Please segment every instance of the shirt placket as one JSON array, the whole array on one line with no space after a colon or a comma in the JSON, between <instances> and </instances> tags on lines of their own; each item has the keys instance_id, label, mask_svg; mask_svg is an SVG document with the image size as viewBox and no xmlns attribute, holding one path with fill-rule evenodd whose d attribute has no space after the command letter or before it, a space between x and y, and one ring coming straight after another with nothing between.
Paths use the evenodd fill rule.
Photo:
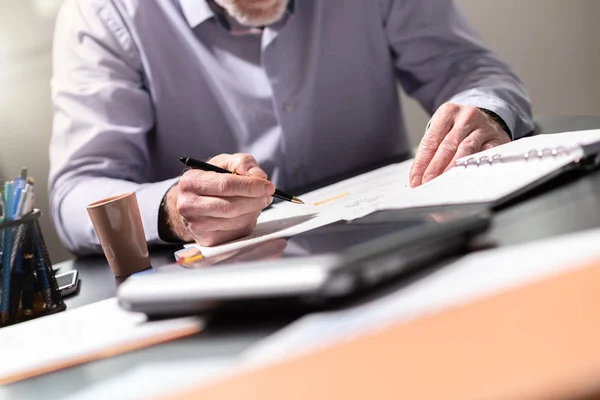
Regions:
<instances>
[{"instance_id":1,"label":"shirt placket","mask_svg":"<svg viewBox=\"0 0 600 400\"><path fill-rule=\"evenodd\" d=\"M282 23L265 29L262 42L262 64L271 85L273 96L273 103L282 132L281 149L280 165L287 187L294 188L304 186L310 182L309 170L304 166L305 156L305 151L301 137L302 133L298 131L298 126L302 126L300 111L300 97L297 90L298 80L297 67L285 53L290 50L286 48L281 36Z\"/></svg>"}]
</instances>

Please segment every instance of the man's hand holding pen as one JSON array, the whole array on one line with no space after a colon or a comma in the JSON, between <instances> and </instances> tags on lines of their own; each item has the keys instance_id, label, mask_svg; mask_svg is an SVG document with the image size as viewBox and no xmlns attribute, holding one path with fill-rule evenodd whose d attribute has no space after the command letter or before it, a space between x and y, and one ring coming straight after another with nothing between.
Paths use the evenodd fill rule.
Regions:
<instances>
[{"instance_id":1,"label":"man's hand holding pen","mask_svg":"<svg viewBox=\"0 0 600 400\"><path fill-rule=\"evenodd\" d=\"M252 156L247 154L221 154L211 159L210 163L230 171L235 171L235 174L209 172L197 169L190 169L183 174L177 185L173 186L166 195L165 207L166 217L172 235L183 241L195 241L202 246L212 246L245 236L251 233L262 210L272 203L275 186L267 180L267 176Z\"/></svg>"}]
</instances>

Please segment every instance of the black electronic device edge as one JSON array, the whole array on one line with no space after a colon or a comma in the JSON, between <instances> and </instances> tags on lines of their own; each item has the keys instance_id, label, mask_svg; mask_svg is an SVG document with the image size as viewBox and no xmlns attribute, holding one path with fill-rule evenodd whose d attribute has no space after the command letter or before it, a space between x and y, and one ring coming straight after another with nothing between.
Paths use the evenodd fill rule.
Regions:
<instances>
[{"instance_id":1,"label":"black electronic device edge","mask_svg":"<svg viewBox=\"0 0 600 400\"><path fill-rule=\"evenodd\" d=\"M118 297L122 306L128 310L146 313L150 317L160 317L201 313L236 313L277 312L286 311L295 312L299 310L313 311L336 306L353 298L357 298L374 289L400 279L406 274L431 266L445 258L463 253L468 246L472 237L485 231L491 225L491 214L487 208L476 207L476 211L436 227L435 233L430 229L423 229L408 238L405 231L389 235L357 245L345 252L339 260L339 266L330 270L330 278L322 287L310 293L295 293L291 295L266 295L262 297L195 298L188 301L161 295L159 302L148 299L132 298L129 291L121 292L126 287L120 287ZM155 280L160 275L166 286L177 274L152 274ZM336 296L336 288L347 286L352 289L338 291ZM189 272L203 274L214 269L202 270ZM125 286L136 284L130 280ZM219 266L218 271L229 266ZM403 214L407 210L397 211ZM355 224L365 223L359 220ZM235 267L241 264L230 264Z\"/></svg>"}]
</instances>

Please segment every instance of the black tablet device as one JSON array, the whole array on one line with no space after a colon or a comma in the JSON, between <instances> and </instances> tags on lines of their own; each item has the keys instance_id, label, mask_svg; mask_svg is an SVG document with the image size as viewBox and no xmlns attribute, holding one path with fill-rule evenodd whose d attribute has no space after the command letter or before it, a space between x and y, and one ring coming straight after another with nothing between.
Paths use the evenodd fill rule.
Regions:
<instances>
[{"instance_id":1,"label":"black tablet device","mask_svg":"<svg viewBox=\"0 0 600 400\"><path fill-rule=\"evenodd\" d=\"M419 268L429 266L444 257L462 252L471 237L485 230L490 225L490 215L486 209L468 207L380 211L351 222L341 221L288 238L272 239L253 246L208 258L182 268L174 264L132 276L119 286L118 297L121 305L126 309L157 316L188 314L223 309L240 309L249 311L256 307L322 306L352 296Z\"/></svg>"}]
</instances>

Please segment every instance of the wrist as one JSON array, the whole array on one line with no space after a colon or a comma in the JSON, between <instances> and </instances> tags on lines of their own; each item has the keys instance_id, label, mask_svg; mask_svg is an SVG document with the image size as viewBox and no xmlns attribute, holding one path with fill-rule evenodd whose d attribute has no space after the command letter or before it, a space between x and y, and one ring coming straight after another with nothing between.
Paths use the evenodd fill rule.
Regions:
<instances>
[{"instance_id":1,"label":"wrist","mask_svg":"<svg viewBox=\"0 0 600 400\"><path fill-rule=\"evenodd\" d=\"M479 110L485 114L493 121L501 127L503 131L505 131L508 136L512 139L512 134L507 124L506 123L499 115L492 111L484 108L478 107Z\"/></svg>"},{"instance_id":2,"label":"wrist","mask_svg":"<svg viewBox=\"0 0 600 400\"><path fill-rule=\"evenodd\" d=\"M170 243L179 243L186 240L187 231L177 210L177 200L179 192L178 185L177 183L169 188L169 190L164 195L159 208L158 225L158 230L159 238L164 241Z\"/></svg>"}]
</instances>

